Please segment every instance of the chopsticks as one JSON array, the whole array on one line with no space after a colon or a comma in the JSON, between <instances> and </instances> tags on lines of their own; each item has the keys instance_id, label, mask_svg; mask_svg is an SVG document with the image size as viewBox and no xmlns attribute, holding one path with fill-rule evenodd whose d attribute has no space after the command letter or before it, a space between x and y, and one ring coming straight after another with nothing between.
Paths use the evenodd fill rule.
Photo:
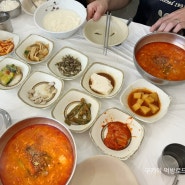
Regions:
<instances>
[{"instance_id":1,"label":"chopsticks","mask_svg":"<svg viewBox=\"0 0 185 185\"><path fill-rule=\"evenodd\" d=\"M109 38L110 23L111 16L111 12L109 11L107 11L106 16L106 23L105 32L104 43L103 54L106 55L107 55L108 44Z\"/></svg>"}]
</instances>

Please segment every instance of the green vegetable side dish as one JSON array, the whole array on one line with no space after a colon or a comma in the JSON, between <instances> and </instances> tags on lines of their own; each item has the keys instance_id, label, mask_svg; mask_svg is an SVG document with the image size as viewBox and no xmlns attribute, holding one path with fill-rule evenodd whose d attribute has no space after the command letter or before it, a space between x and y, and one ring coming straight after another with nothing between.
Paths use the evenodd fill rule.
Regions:
<instances>
[{"instance_id":1,"label":"green vegetable side dish","mask_svg":"<svg viewBox=\"0 0 185 185\"><path fill-rule=\"evenodd\" d=\"M11 86L17 84L22 78L22 72L20 68L13 64L9 64L11 65L7 65L1 69L0 74L0 84L2 84L4 86ZM13 81L17 76L17 78L14 83Z\"/></svg>"},{"instance_id":2,"label":"green vegetable side dish","mask_svg":"<svg viewBox=\"0 0 185 185\"><path fill-rule=\"evenodd\" d=\"M85 99L83 97L80 101L76 101L69 103L66 107L64 111L65 121L68 125L84 125L90 122L91 120L91 105L90 103L86 103ZM67 112L69 107L73 105L74 104L78 104L68 113Z\"/></svg>"}]
</instances>

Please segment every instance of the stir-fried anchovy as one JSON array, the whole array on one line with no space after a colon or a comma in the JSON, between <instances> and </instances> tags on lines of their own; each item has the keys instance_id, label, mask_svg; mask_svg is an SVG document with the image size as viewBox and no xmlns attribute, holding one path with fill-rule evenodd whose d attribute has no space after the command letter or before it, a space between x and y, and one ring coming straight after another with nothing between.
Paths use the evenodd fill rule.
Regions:
<instances>
[{"instance_id":1,"label":"stir-fried anchovy","mask_svg":"<svg viewBox=\"0 0 185 185\"><path fill-rule=\"evenodd\" d=\"M81 62L77 59L72 56L68 55L64 56L60 62L56 63L56 65L58 68L58 69L61 73L63 75L68 77L77 75L81 70Z\"/></svg>"}]
</instances>

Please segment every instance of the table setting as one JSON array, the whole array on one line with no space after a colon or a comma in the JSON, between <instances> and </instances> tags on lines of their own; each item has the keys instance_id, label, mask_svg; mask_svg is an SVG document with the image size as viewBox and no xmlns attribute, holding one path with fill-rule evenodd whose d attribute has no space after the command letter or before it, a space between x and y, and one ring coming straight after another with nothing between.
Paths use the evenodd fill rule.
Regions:
<instances>
[{"instance_id":1,"label":"table setting","mask_svg":"<svg viewBox=\"0 0 185 185\"><path fill-rule=\"evenodd\" d=\"M34 6L29 0L29 3L21 0L22 9L19 15L10 19L11 26L13 31L0 30L0 40L12 38L15 44L14 48L10 53L5 56L0 56L0 70L2 70L3 66L13 64L20 65L23 70L21 79L16 85L10 86L0 84L0 124L4 125L0 128L0 141L10 138L5 133L12 127L24 120L35 118L46 118L50 120L56 120L55 126L61 123L70 135L74 151L74 168L71 175L66 184L73 185L82 184L114 184L111 180L111 175L117 185L125 183L128 185L153 185L157 184L162 185L183 185L185 182L185 167L181 167L181 174L167 174L162 171L159 165L159 160L165 147L173 143L177 143L181 145L185 145L185 138L184 134L185 126L185 101L184 97L185 85L184 81L176 84L160 84L160 82L144 76L138 69L135 64L136 60L134 50L137 43L144 37L151 34L148 26L140 24L124 19L111 16L113 27L110 26L109 34L114 33L111 37L116 37L108 45L105 52L104 44L100 37L104 37L104 33L101 35L102 28L98 29L103 24L101 23L83 20L79 27L73 32L64 36L52 34L40 27L41 21L37 19L41 12L50 12L46 6L57 9L60 5L54 4L48 1L30 10L26 10L28 4ZM137 88L143 89L147 88L158 93L158 97L160 101L158 108L160 107L159 114L155 115L151 118L139 116L129 107L127 100L130 93ZM120 150L114 150L106 146L103 138L109 128L108 124L125 122L129 128L132 139L126 146ZM68 115L72 114L72 110L76 108L83 101L87 101L85 105L91 104L91 119L86 125L75 125L65 122ZM59 59L66 57L64 56L80 59L82 68L78 74L71 77L61 74L57 68ZM43 60L38 62L25 58L25 49L28 50L28 47L34 44L38 41L45 43L47 55ZM28 94L32 96L45 86L53 90L53 94L49 100L39 100L43 103L35 103L33 99ZM102 85L92 88L94 82L93 75L100 77L106 77L113 83L107 85L107 91L101 89ZM106 14L101 21L106 22ZM120 29L114 27L115 25L122 28ZM9 184L3 184L0 179L0 184L5 185ZM165 169L169 170L168 165ZM96 36L101 39L95 39ZM81 12L84 17L86 15ZM122 33L121 29L125 29ZM104 83L108 83L105 79ZM140 94L147 93L145 91ZM174 170L172 166L170 170Z\"/></svg>"}]
</instances>

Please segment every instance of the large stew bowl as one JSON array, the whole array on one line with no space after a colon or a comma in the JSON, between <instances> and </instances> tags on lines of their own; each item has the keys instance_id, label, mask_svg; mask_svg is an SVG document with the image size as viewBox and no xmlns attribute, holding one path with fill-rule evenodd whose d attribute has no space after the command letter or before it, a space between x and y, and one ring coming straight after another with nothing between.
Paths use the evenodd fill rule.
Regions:
<instances>
[{"instance_id":1,"label":"large stew bowl","mask_svg":"<svg viewBox=\"0 0 185 185\"><path fill-rule=\"evenodd\" d=\"M8 161L5 164L9 163L10 160L16 167L20 169L15 179L22 179L23 175L27 174L25 179L29 178L31 182L34 178L34 180L39 176L40 180L42 180L42 184L63 184L68 185L74 173L76 166L77 157L76 146L72 135L70 131L61 123L53 119L42 117L31 117L33 118L28 118L20 121L14 124L6 130L0 138L0 161L1 159L0 168L1 169L0 176L0 185L8 185L12 183L7 181L2 174L4 169L2 169L4 161ZM41 156L45 156L49 158L47 162L46 173L41 173L44 171L40 171L36 175L32 172L35 166L33 165L40 165L45 159L44 157L40 158L40 161L37 159ZM23 137L21 141L21 146L27 146L25 147L19 147L16 138L17 134L21 138L19 133L25 133L25 130L31 127L32 130L29 132L35 132L35 135L29 134L24 145ZM11 159L6 160L6 155L4 158L2 157L5 150L8 146L13 148L14 151L16 147L16 152L14 152L14 158L16 159ZM64 177L66 182L60 183L61 179L57 181L56 176L60 177L63 173L66 174L66 164L68 161L69 158L72 162L70 162L70 169L68 172L67 178ZM59 138L68 138L63 141L57 144L56 142ZM53 177L52 182L46 182L47 176ZM57 165L61 165L61 170L56 171L55 169ZM51 142L54 146L48 143L46 138L50 138ZM26 142L32 140L28 137L37 138L32 142ZM39 131L37 126L43 126ZM35 181L30 184L39 184ZM15 175L16 172L11 172L11 176L13 174ZM51 134L50 130L56 130ZM57 156L56 152L60 153L59 157ZM64 151L62 156L60 150L65 151ZM46 127L48 132L44 132ZM66 146L64 142L69 143ZM37 154L38 158L34 158ZM45 133L40 135L40 132ZM66 150L70 149L67 153L66 151ZM54 170L56 173L52 174ZM19 153L16 156L15 153ZM16 166L17 161L18 159L18 163ZM57 163L53 160L58 161ZM31 162L34 160L34 163ZM10 145L10 143L14 143ZM42 155L38 155L42 153ZM21 184L21 180L19 184ZM47 133L47 135L44 134ZM28 148L29 146L29 152ZM51 178L48 179L51 180Z\"/></svg>"},{"instance_id":2,"label":"large stew bowl","mask_svg":"<svg viewBox=\"0 0 185 185\"><path fill-rule=\"evenodd\" d=\"M144 78L154 84L159 85L175 85L180 84L185 82L185 80L172 81L170 80L159 78L154 75L152 75L150 74L141 67L136 59L136 55L140 48L147 44L154 42L164 42L173 44L185 50L185 38L182 36L174 33L160 32L156 32L147 35L138 40L134 48L134 53L133 58L135 66L138 71L143 77Z\"/></svg>"}]
</instances>

